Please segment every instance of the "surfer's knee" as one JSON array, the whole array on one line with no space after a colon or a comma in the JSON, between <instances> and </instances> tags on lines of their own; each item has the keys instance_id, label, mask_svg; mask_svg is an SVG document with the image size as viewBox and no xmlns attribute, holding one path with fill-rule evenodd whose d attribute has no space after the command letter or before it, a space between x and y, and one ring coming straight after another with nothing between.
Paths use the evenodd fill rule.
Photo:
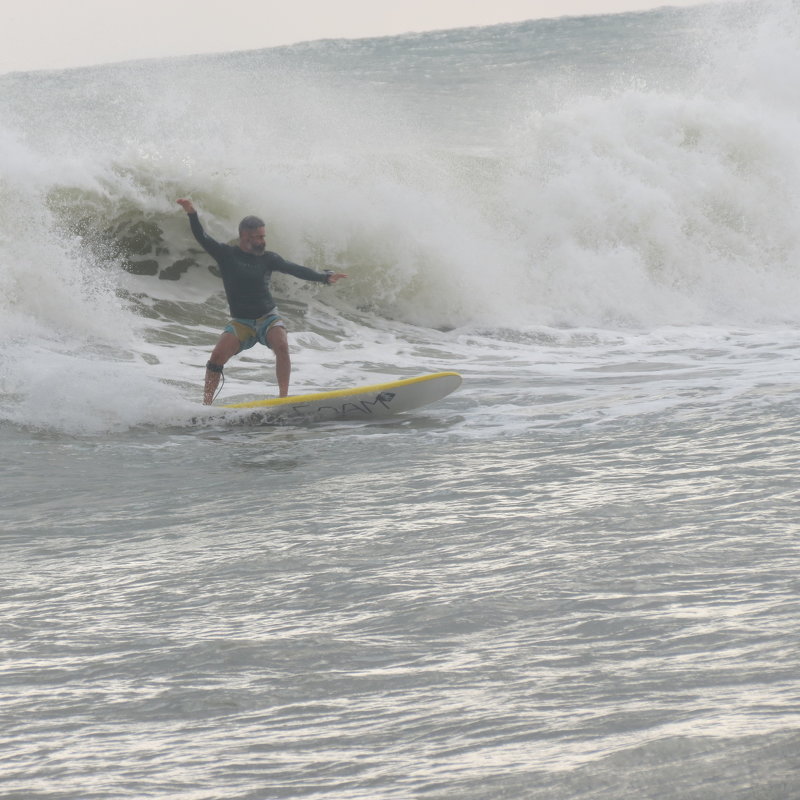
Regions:
<instances>
[{"instance_id":1,"label":"surfer's knee","mask_svg":"<svg viewBox=\"0 0 800 800\"><path fill-rule=\"evenodd\" d=\"M221 374L223 371L224 364L215 363L213 360L209 360L206 365L206 370L212 373Z\"/></svg>"},{"instance_id":2,"label":"surfer's knee","mask_svg":"<svg viewBox=\"0 0 800 800\"><path fill-rule=\"evenodd\" d=\"M269 330L267 336L267 343L270 349L277 354L288 354L288 338L284 327L276 325Z\"/></svg>"}]
</instances>

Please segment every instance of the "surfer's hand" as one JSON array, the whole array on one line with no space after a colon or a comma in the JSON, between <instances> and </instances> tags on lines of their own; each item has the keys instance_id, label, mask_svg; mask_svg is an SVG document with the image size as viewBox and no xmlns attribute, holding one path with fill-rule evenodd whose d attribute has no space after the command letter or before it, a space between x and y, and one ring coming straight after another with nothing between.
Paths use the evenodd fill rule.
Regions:
<instances>
[{"instance_id":1,"label":"surfer's hand","mask_svg":"<svg viewBox=\"0 0 800 800\"><path fill-rule=\"evenodd\" d=\"M341 273L336 273L328 271L327 274L327 282L330 286L330 284L335 284L339 280L348 277L347 274Z\"/></svg>"},{"instance_id":2,"label":"surfer's hand","mask_svg":"<svg viewBox=\"0 0 800 800\"><path fill-rule=\"evenodd\" d=\"M187 199L178 199L177 202L184 210L187 214L191 214L196 213L196 211L191 200Z\"/></svg>"}]
</instances>

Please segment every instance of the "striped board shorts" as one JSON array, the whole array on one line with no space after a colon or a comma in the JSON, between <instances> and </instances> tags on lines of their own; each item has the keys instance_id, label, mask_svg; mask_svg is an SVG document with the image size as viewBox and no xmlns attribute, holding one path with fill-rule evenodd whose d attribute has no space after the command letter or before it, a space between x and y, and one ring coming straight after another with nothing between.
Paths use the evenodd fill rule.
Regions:
<instances>
[{"instance_id":1,"label":"striped board shorts","mask_svg":"<svg viewBox=\"0 0 800 800\"><path fill-rule=\"evenodd\" d=\"M232 318L224 329L225 332L232 333L240 340L240 352L254 346L257 342L268 347L267 336L270 329L277 326L285 327L283 320L274 309L267 314L257 319Z\"/></svg>"}]
</instances>

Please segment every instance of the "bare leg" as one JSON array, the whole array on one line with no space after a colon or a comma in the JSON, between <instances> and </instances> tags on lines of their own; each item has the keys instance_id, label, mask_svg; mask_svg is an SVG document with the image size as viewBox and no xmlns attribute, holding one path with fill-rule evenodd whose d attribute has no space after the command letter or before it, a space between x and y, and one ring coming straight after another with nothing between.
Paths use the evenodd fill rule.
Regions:
<instances>
[{"instance_id":1,"label":"bare leg","mask_svg":"<svg viewBox=\"0 0 800 800\"><path fill-rule=\"evenodd\" d=\"M289 351L287 333L284 327L276 325L269 329L267 333L267 341L275 356L275 368L280 397L286 397L288 394L288 390L291 372L291 363Z\"/></svg>"},{"instance_id":2,"label":"bare leg","mask_svg":"<svg viewBox=\"0 0 800 800\"><path fill-rule=\"evenodd\" d=\"M221 368L223 367L232 356L239 352L240 342L236 336L228 332L224 332L221 336L211 354L210 362ZM221 371L212 371L207 368L205 375L203 404L208 405L212 404L221 376Z\"/></svg>"}]
</instances>

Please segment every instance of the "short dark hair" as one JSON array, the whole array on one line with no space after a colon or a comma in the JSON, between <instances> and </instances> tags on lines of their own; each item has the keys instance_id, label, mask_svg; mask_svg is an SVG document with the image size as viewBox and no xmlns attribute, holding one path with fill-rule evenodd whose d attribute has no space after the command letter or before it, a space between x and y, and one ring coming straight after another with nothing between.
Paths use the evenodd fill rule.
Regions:
<instances>
[{"instance_id":1,"label":"short dark hair","mask_svg":"<svg viewBox=\"0 0 800 800\"><path fill-rule=\"evenodd\" d=\"M257 216L251 216L253 215L244 217L239 224L239 233L241 234L243 230L254 230L265 226L265 222Z\"/></svg>"}]
</instances>

